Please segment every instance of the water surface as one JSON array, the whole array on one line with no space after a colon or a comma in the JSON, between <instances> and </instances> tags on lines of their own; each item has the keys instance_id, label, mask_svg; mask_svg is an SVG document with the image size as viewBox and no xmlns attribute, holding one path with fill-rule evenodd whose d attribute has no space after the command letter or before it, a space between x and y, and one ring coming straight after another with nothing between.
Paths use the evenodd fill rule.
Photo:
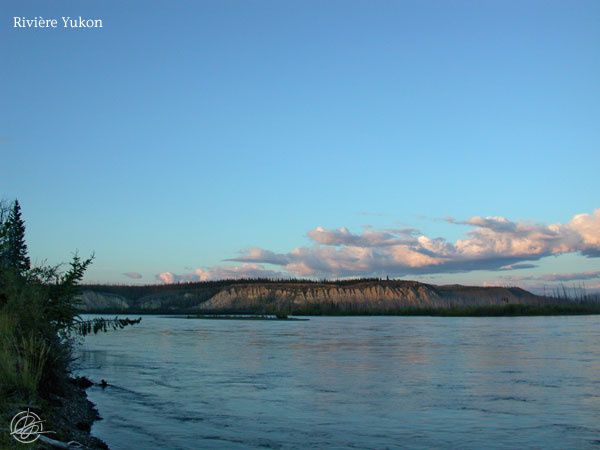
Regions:
<instances>
[{"instance_id":1,"label":"water surface","mask_svg":"<svg viewBox=\"0 0 600 450\"><path fill-rule=\"evenodd\" d=\"M199 320L146 316L138 326L110 333L87 337L79 352L80 372L96 381L103 378L113 385L105 389L94 387L87 392L105 419L94 424L93 433L107 442L112 449L291 448L457 448L468 449L495 448L600 448L600 316L465 318L421 317L317 317L305 322L263 321Z\"/></svg>"}]
</instances>

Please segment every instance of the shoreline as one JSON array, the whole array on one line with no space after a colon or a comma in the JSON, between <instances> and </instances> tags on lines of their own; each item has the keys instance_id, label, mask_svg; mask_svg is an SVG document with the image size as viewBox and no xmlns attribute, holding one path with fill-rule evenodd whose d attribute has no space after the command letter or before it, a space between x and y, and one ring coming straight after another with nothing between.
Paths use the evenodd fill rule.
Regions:
<instances>
[{"instance_id":1,"label":"shoreline","mask_svg":"<svg viewBox=\"0 0 600 450\"><path fill-rule=\"evenodd\" d=\"M94 422L102 419L95 404L88 398L87 389L95 384L84 376L73 377L69 376L66 383L67 387L63 396L53 395L47 411L48 416L47 420L49 429L56 433L47 437L64 444L74 441L80 443L86 448L93 450L109 450L108 445L100 439L92 435L91 430ZM40 439L40 443L44 443L49 448L61 448L48 441L44 442Z\"/></svg>"},{"instance_id":2,"label":"shoreline","mask_svg":"<svg viewBox=\"0 0 600 450\"><path fill-rule=\"evenodd\" d=\"M286 314L287 319L265 318L263 314L247 310L214 310L210 311L170 310L160 310L152 311L136 309L127 310L109 309L104 309L80 311L79 314L104 315L124 315L128 314L162 316L173 318L177 317L222 320L240 319L245 320L277 320L281 321L300 320L294 318L311 316L320 317L395 316L467 317L506 317L529 316L560 316L583 315L600 315L600 301L591 303L555 303L543 305L516 304L467 306L402 308L393 310L375 311L363 309L358 309L354 311L330 309L326 310L318 308L308 310L299 308Z\"/></svg>"},{"instance_id":3,"label":"shoreline","mask_svg":"<svg viewBox=\"0 0 600 450\"><path fill-rule=\"evenodd\" d=\"M98 437L93 436L91 432L93 424L98 420L102 419L95 404L89 400L86 389L94 384L86 377L76 377L68 376L62 379L60 391L53 392L47 398L30 401L17 397L5 398L2 406L1 415L3 423L8 424L15 415L28 410L38 415L42 421L44 433L38 435L37 439L30 444L32 448L52 449L57 448L77 448L68 446L70 442L73 445L80 444L85 448L91 450L109 450L108 445ZM9 428L2 426L0 436L0 448L7 449L20 449L25 447L11 436Z\"/></svg>"}]
</instances>

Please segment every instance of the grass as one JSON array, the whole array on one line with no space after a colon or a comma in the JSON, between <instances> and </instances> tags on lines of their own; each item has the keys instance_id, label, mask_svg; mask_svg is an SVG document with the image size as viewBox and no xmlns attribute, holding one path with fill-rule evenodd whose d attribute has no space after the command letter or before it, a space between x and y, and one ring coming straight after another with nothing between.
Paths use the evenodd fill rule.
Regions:
<instances>
[{"instance_id":1,"label":"grass","mask_svg":"<svg viewBox=\"0 0 600 450\"><path fill-rule=\"evenodd\" d=\"M42 403L38 394L43 376L45 367L49 357L49 347L41 338L33 334L28 334L28 329L23 329L18 319L4 311L0 311L0 421L2 428L9 423L14 414L28 406L38 406ZM0 433L0 448L17 448L19 444L6 433Z\"/></svg>"},{"instance_id":2,"label":"grass","mask_svg":"<svg viewBox=\"0 0 600 450\"><path fill-rule=\"evenodd\" d=\"M6 313L0 313L0 395L4 398L14 395L22 396L26 399L34 399L38 392L45 365L48 359L49 347L42 339L33 334L20 335L17 328L18 321Z\"/></svg>"}]
</instances>

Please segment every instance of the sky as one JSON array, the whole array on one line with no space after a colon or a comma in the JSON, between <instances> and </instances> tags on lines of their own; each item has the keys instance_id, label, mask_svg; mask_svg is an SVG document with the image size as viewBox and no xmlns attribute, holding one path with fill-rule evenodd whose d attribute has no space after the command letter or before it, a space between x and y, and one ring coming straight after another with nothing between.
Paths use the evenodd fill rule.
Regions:
<instances>
[{"instance_id":1,"label":"sky","mask_svg":"<svg viewBox=\"0 0 600 450\"><path fill-rule=\"evenodd\" d=\"M600 3L596 1L226 1L4 1L0 5L0 198L22 202L31 257L37 264L67 262L73 252L96 255L85 281L136 284L249 276L330 278L367 276L398 277L436 283L515 285L538 290L562 282L600 289ZM59 18L57 29L13 29L13 16ZM102 29L61 29L61 16L102 18Z\"/></svg>"}]
</instances>

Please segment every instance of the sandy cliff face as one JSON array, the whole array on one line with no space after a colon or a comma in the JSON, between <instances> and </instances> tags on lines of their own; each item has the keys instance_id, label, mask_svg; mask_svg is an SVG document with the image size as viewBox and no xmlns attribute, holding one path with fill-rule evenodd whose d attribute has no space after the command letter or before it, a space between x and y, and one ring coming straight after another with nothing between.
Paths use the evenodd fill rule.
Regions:
<instances>
[{"instance_id":1,"label":"sandy cliff face","mask_svg":"<svg viewBox=\"0 0 600 450\"><path fill-rule=\"evenodd\" d=\"M125 310L129 308L129 302L123 297L119 295L107 293L97 292L89 290L85 290L79 297L81 301L80 308L78 308L82 311L120 310Z\"/></svg>"},{"instance_id":2,"label":"sandy cliff face","mask_svg":"<svg viewBox=\"0 0 600 450\"><path fill-rule=\"evenodd\" d=\"M440 308L456 306L498 305L510 303L535 304L541 302L541 298L521 289L496 287L490 288L457 286L436 286L410 281L365 281L329 283L283 282L241 282L230 281L208 288L201 285L164 287L160 292L145 293L123 288L123 296L117 288L111 293L94 290L85 290L82 295L82 311L89 311L191 312L198 311L271 313L275 312L316 313L390 312L408 308Z\"/></svg>"},{"instance_id":3,"label":"sandy cliff face","mask_svg":"<svg viewBox=\"0 0 600 450\"><path fill-rule=\"evenodd\" d=\"M267 301L298 306L315 304L323 302L337 304L346 303L383 302L400 302L407 306L421 303L432 304L438 297L436 292L424 286L412 287L391 287L376 285L355 287L321 286L271 286L259 285L257 286L234 286L223 290L201 306L205 309L213 308L217 309L226 308L232 305L240 305L261 303Z\"/></svg>"},{"instance_id":4,"label":"sandy cliff face","mask_svg":"<svg viewBox=\"0 0 600 450\"><path fill-rule=\"evenodd\" d=\"M83 287L83 291L80 296L81 301L80 310L84 312L97 312L108 311L113 312L128 311L151 312L162 312L166 313L183 311L184 312L192 311L197 305L209 299L219 291L219 287L196 285L188 286L176 285L159 287L135 286L101 286Z\"/></svg>"},{"instance_id":5,"label":"sandy cliff face","mask_svg":"<svg viewBox=\"0 0 600 450\"><path fill-rule=\"evenodd\" d=\"M368 311L388 311L406 308L433 308L463 305L491 305L511 303L534 303L538 301L537 297L525 291L518 292L505 288L470 288L461 286L439 287L413 282L373 282L346 286L310 284L288 285L284 284L258 285L234 285L223 289L209 300L201 304L198 309L208 311L246 310L260 313L261 309L267 310L300 311L319 305L332 310L345 311L361 310Z\"/></svg>"}]
</instances>

